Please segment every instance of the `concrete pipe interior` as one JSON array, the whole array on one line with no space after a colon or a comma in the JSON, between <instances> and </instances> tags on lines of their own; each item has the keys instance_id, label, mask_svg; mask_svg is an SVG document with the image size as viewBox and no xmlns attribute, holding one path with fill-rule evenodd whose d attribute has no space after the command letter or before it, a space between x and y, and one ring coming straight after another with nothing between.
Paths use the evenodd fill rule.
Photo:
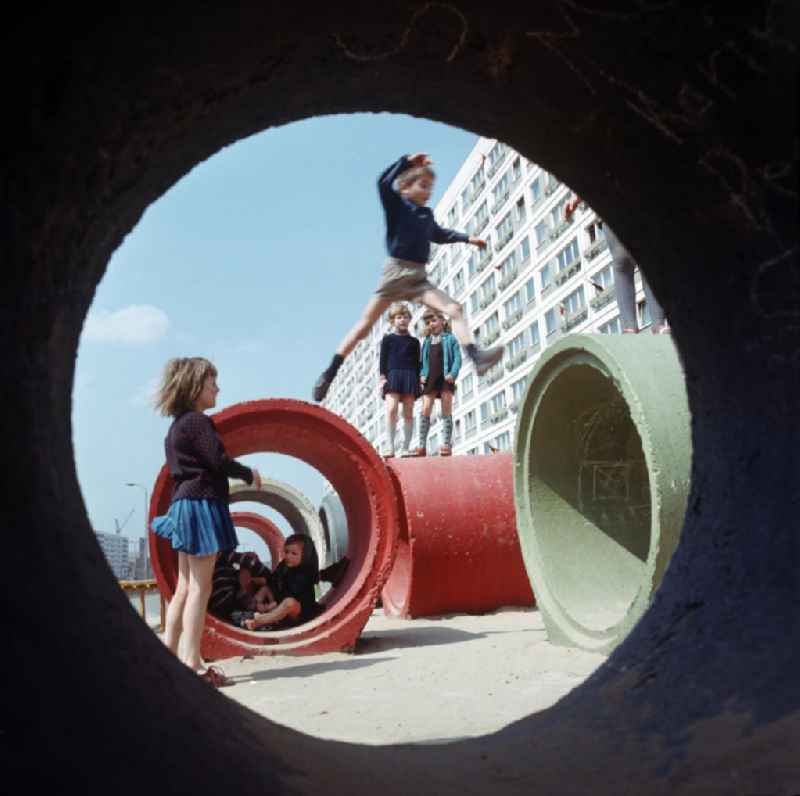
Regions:
<instances>
[{"instance_id":1,"label":"concrete pipe interior","mask_svg":"<svg viewBox=\"0 0 800 796\"><path fill-rule=\"evenodd\" d=\"M285 537L277 525L267 518L253 512L239 512L233 511L231 516L235 526L245 528L254 532L265 544L269 551L271 559L269 565L272 570L279 563L283 556L283 543Z\"/></svg>"},{"instance_id":2,"label":"concrete pipe interior","mask_svg":"<svg viewBox=\"0 0 800 796\"><path fill-rule=\"evenodd\" d=\"M0 244L5 275L3 301L5 456L13 464L4 480L5 527L18 529L4 575L6 660L18 662L5 708L7 777L41 792L79 781L83 793L139 793L143 781L164 792L304 792L481 794L554 793L795 793L800 789L795 750L800 742L796 527L800 318L798 286L797 4L782 0L733 6L662 3L430 3L235 3L217 6L176 1L151 14L141 6L17 5L3 19L5 76ZM572 185L608 222L636 256L665 307L684 363L693 418L694 473L684 533L653 605L603 668L555 707L487 738L426 747L370 748L315 740L259 719L196 681L134 615L104 562L81 501L70 437L70 396L81 325L111 255L151 203L198 163L245 136L300 118L361 110L408 112L497 137ZM73 584L54 601L41 600L41 582L59 582L67 570ZM177 761L163 750L185 748L191 722L191 754ZM24 564L37 561L35 583Z\"/></svg>"},{"instance_id":3,"label":"concrete pipe interior","mask_svg":"<svg viewBox=\"0 0 800 796\"><path fill-rule=\"evenodd\" d=\"M554 374L542 391L531 436L530 488L542 565L553 597L567 613L588 629L602 631L621 621L640 587L649 553L651 528L649 476L641 441L625 400L609 375L589 362Z\"/></svg>"}]
</instances>

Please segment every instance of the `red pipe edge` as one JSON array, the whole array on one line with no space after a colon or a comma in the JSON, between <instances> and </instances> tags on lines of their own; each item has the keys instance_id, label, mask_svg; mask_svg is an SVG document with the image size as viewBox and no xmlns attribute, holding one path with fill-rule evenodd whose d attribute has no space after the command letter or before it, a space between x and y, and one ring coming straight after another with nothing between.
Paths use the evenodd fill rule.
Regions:
<instances>
[{"instance_id":1,"label":"red pipe edge","mask_svg":"<svg viewBox=\"0 0 800 796\"><path fill-rule=\"evenodd\" d=\"M291 399L268 399L233 405L211 417L231 457L260 452L274 452L296 457L317 469L333 485L345 508L349 529L348 552L351 562L343 581L321 599L326 609L317 619L293 629L276 632L249 632L207 615L201 650L207 661L233 656L281 654L303 655L352 650L375 605L381 589L391 570L396 550L399 515L396 493L385 464L372 446L346 421L322 407ZM168 541L150 533L149 542L154 571L160 589L167 601L172 597L177 580L177 556ZM150 519L168 511L172 488L165 465L156 479L150 505Z\"/></svg>"},{"instance_id":2,"label":"red pipe edge","mask_svg":"<svg viewBox=\"0 0 800 796\"><path fill-rule=\"evenodd\" d=\"M256 533L264 542L269 550L271 558L271 570L283 559L284 533L269 519L253 512L232 512L231 515L234 526L246 528Z\"/></svg>"},{"instance_id":3,"label":"red pipe edge","mask_svg":"<svg viewBox=\"0 0 800 796\"><path fill-rule=\"evenodd\" d=\"M401 505L401 525L394 567L382 591L383 611L390 616L412 618L454 613L486 613L504 606L530 607L536 603L523 560L517 532L514 500L513 457L510 453L479 456L432 457L389 460L389 467Z\"/></svg>"}]
</instances>

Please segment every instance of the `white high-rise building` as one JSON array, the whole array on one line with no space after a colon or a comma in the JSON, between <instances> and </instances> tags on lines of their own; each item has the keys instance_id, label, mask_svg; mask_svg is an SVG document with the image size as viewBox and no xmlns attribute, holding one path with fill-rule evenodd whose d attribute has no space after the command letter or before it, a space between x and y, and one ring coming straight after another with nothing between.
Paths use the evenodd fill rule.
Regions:
<instances>
[{"instance_id":1,"label":"white high-rise building","mask_svg":"<svg viewBox=\"0 0 800 796\"><path fill-rule=\"evenodd\" d=\"M453 454L478 454L511 449L517 409L535 362L544 348L568 332L617 333L621 331L613 281L613 271L600 220L592 209L582 203L569 222L563 221L563 207L573 192L548 172L495 139L480 138L434 210L438 224L486 239L489 245L482 251L468 244L433 245L428 270L430 280L462 304L479 346L504 345L504 360L479 379L468 359L464 357L453 405ZM384 318L345 360L323 404L352 423L380 451L386 443L385 411L378 390L378 360L381 338L390 328ZM441 440L438 400L428 437L428 454L437 453ZM650 321L637 270L636 291L640 327L648 326ZM412 333L421 333L422 305L412 305ZM402 437L402 418L398 424L398 437ZM417 422L412 447L417 446Z\"/></svg>"},{"instance_id":2,"label":"white high-rise building","mask_svg":"<svg viewBox=\"0 0 800 796\"><path fill-rule=\"evenodd\" d=\"M95 531L96 536L107 560L115 576L119 579L127 579L129 576L129 537L118 534L113 534Z\"/></svg>"}]
</instances>

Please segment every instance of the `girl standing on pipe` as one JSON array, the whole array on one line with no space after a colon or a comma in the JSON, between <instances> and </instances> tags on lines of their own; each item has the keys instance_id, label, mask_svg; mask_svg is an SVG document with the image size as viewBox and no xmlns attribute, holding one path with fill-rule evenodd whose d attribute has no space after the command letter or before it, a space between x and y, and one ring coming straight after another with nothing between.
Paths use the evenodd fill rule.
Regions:
<instances>
[{"instance_id":1,"label":"girl standing on pipe","mask_svg":"<svg viewBox=\"0 0 800 796\"><path fill-rule=\"evenodd\" d=\"M413 405L419 395L420 363L420 342L407 331L411 320L411 312L404 302L394 302L389 308L387 317L394 331L385 335L381 341L379 365L379 387L385 400L388 442L385 454L387 458L395 455L395 439L399 404L402 404L404 427L402 453L409 453L413 431Z\"/></svg>"},{"instance_id":2,"label":"girl standing on pipe","mask_svg":"<svg viewBox=\"0 0 800 796\"><path fill-rule=\"evenodd\" d=\"M211 419L203 412L214 407L219 390L216 369L206 358L173 358L166 364L154 405L163 415L174 418L165 440L166 460L174 488L168 513L153 519L152 529L156 535L168 540L178 555L178 582L166 616L165 643L176 656L182 636L182 661L205 680L218 687L230 683L220 671L212 667L205 668L200 653L201 639L218 551L234 550L238 542L228 506L229 493L228 477L239 478L260 488L261 480L258 471L229 458Z\"/></svg>"},{"instance_id":3,"label":"girl standing on pipe","mask_svg":"<svg viewBox=\"0 0 800 796\"><path fill-rule=\"evenodd\" d=\"M451 444L453 427L452 412L453 395L456 389L455 382L461 366L461 355L459 343L451 332L449 323L442 314L429 310L422 316L425 323L425 340L422 347L422 363L420 379L423 399L420 422L419 446L416 450L416 456L425 456L427 436L430 426L430 418L436 398L440 398L443 429L443 441L439 450L440 456L450 456L452 452Z\"/></svg>"}]
</instances>

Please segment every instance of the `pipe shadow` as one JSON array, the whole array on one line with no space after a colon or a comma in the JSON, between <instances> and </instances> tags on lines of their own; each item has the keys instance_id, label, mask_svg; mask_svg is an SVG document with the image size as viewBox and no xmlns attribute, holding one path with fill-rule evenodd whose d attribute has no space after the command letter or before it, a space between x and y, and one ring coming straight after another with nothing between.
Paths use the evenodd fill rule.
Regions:
<instances>
[{"instance_id":1,"label":"pipe shadow","mask_svg":"<svg viewBox=\"0 0 800 796\"><path fill-rule=\"evenodd\" d=\"M356 654L365 654L405 648L436 646L464 642L486 637L487 633L475 633L451 628L425 627L410 627L406 629L377 631L361 634L356 647Z\"/></svg>"},{"instance_id":2,"label":"pipe shadow","mask_svg":"<svg viewBox=\"0 0 800 796\"><path fill-rule=\"evenodd\" d=\"M230 677L236 684L255 681L265 681L287 677L307 677L326 672L340 670L352 670L359 669L386 661L395 660L389 656L375 659L320 662L304 665L262 670L246 675Z\"/></svg>"}]
</instances>

